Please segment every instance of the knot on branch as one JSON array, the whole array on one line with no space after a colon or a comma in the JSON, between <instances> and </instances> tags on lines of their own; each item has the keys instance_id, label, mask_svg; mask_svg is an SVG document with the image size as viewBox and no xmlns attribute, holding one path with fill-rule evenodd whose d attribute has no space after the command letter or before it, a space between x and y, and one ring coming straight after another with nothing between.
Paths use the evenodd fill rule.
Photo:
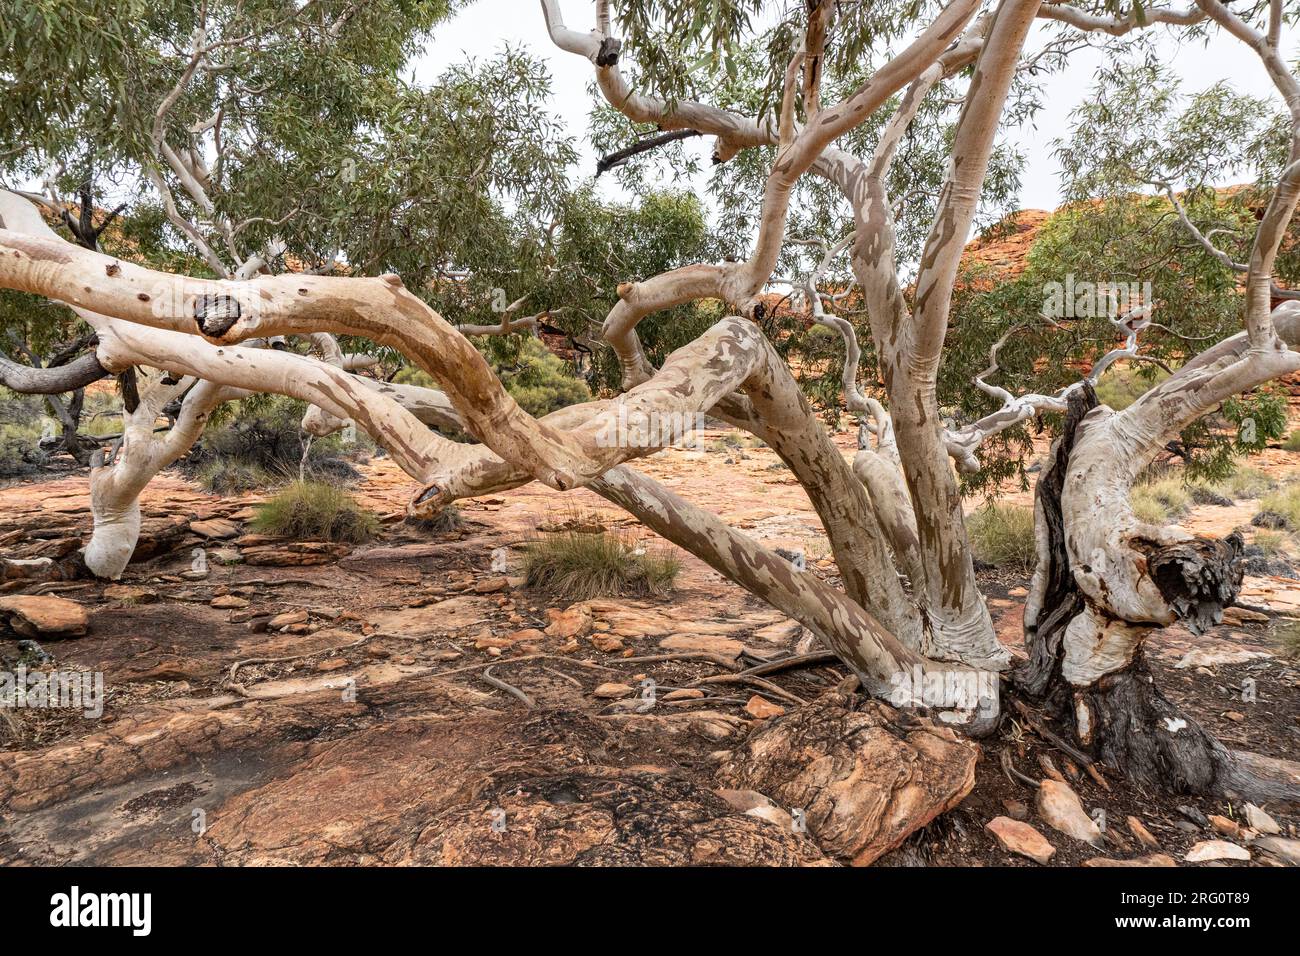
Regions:
<instances>
[{"instance_id":1,"label":"knot on branch","mask_svg":"<svg viewBox=\"0 0 1300 956\"><path fill-rule=\"evenodd\" d=\"M1199 635L1222 621L1222 609L1234 603L1240 590L1244 569L1239 561L1245 542L1239 533L1234 532L1225 538L1219 539L1198 536L1191 541L1149 551L1148 568L1152 580L1173 611L1192 633Z\"/></svg>"},{"instance_id":2,"label":"knot on branch","mask_svg":"<svg viewBox=\"0 0 1300 956\"><path fill-rule=\"evenodd\" d=\"M607 37L602 40L594 63L599 67L609 67L617 64L621 50L621 40L611 37Z\"/></svg>"},{"instance_id":3,"label":"knot on branch","mask_svg":"<svg viewBox=\"0 0 1300 956\"><path fill-rule=\"evenodd\" d=\"M201 332L205 335L215 338L219 338L229 331L241 317L241 308L237 299L227 295L203 295L196 298L194 308L194 317Z\"/></svg>"}]
</instances>

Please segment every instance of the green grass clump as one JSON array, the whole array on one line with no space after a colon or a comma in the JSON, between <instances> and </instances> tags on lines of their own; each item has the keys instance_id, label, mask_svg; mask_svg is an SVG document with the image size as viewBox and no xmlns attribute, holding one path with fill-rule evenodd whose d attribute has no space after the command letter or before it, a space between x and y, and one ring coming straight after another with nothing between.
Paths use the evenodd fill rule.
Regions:
<instances>
[{"instance_id":1,"label":"green grass clump","mask_svg":"<svg viewBox=\"0 0 1300 956\"><path fill-rule=\"evenodd\" d=\"M999 567L1008 567L1028 571L1033 569L1037 556L1033 509L1029 507L991 503L967 516L966 523L968 533L975 556L985 563Z\"/></svg>"},{"instance_id":2,"label":"green grass clump","mask_svg":"<svg viewBox=\"0 0 1300 956\"><path fill-rule=\"evenodd\" d=\"M1279 618L1274 623L1270 632L1270 638L1286 658L1300 658L1300 619Z\"/></svg>"},{"instance_id":3,"label":"green grass clump","mask_svg":"<svg viewBox=\"0 0 1300 956\"><path fill-rule=\"evenodd\" d=\"M1169 377L1169 373L1162 370L1153 375L1148 372L1137 371L1130 367L1120 366L1111 366L1101 377L1096 385L1096 391L1099 402L1117 411L1121 411L1128 407L1138 398L1155 385Z\"/></svg>"},{"instance_id":4,"label":"green grass clump","mask_svg":"<svg viewBox=\"0 0 1300 956\"><path fill-rule=\"evenodd\" d=\"M1259 548L1264 556L1268 558L1276 557L1284 553L1288 535L1284 532L1273 530L1258 530L1253 536L1252 543Z\"/></svg>"},{"instance_id":5,"label":"green grass clump","mask_svg":"<svg viewBox=\"0 0 1300 956\"><path fill-rule=\"evenodd\" d=\"M1177 518L1191 507L1192 497L1183 481L1177 477L1165 477L1158 480L1135 486L1129 498L1138 514L1160 514L1163 520Z\"/></svg>"},{"instance_id":6,"label":"green grass clump","mask_svg":"<svg viewBox=\"0 0 1300 956\"><path fill-rule=\"evenodd\" d=\"M1245 467L1239 469L1231 476L1214 485L1215 490L1229 498L1235 499L1239 498L1250 499L1257 498L1276 487L1276 482L1258 468Z\"/></svg>"},{"instance_id":7,"label":"green grass clump","mask_svg":"<svg viewBox=\"0 0 1300 956\"><path fill-rule=\"evenodd\" d=\"M42 429L34 423L0 423L0 477L14 476L28 473L45 456L39 451L38 443Z\"/></svg>"},{"instance_id":8,"label":"green grass clump","mask_svg":"<svg viewBox=\"0 0 1300 956\"><path fill-rule=\"evenodd\" d=\"M302 540L320 540L334 542L361 543L372 538L378 533L380 522L374 513L361 507L348 492L333 485L317 482L295 481L262 505L251 526L256 532Z\"/></svg>"},{"instance_id":9,"label":"green grass clump","mask_svg":"<svg viewBox=\"0 0 1300 956\"><path fill-rule=\"evenodd\" d=\"M1284 515L1288 520L1291 528L1300 530L1300 482L1293 482L1266 496L1260 502L1261 510L1274 512Z\"/></svg>"},{"instance_id":10,"label":"green grass clump","mask_svg":"<svg viewBox=\"0 0 1300 956\"><path fill-rule=\"evenodd\" d=\"M1282 442L1281 446L1284 450L1296 452L1300 452L1300 428L1289 434L1287 438Z\"/></svg>"},{"instance_id":11,"label":"green grass clump","mask_svg":"<svg viewBox=\"0 0 1300 956\"><path fill-rule=\"evenodd\" d=\"M524 567L528 586L538 588L566 600L585 600L597 597L661 595L671 589L681 568L680 561L673 555L663 551L644 549L627 536L616 532L604 531L593 533L564 531L539 535L524 546Z\"/></svg>"}]
</instances>

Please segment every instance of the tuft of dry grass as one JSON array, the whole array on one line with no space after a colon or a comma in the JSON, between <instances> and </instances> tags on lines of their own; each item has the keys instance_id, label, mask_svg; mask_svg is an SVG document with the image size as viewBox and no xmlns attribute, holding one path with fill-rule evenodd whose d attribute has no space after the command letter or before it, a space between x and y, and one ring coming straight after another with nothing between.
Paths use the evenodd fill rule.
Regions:
<instances>
[{"instance_id":1,"label":"tuft of dry grass","mask_svg":"<svg viewBox=\"0 0 1300 956\"><path fill-rule=\"evenodd\" d=\"M1251 499L1258 498L1276 487L1276 482L1261 470L1253 467L1244 467L1237 470L1232 476L1213 485L1214 490L1232 499Z\"/></svg>"},{"instance_id":2,"label":"tuft of dry grass","mask_svg":"<svg viewBox=\"0 0 1300 956\"><path fill-rule=\"evenodd\" d=\"M1026 571L1033 571L1037 558L1033 508L1028 507L991 503L967 516L966 523L968 533L975 556L983 562L999 567L1017 568Z\"/></svg>"},{"instance_id":3,"label":"tuft of dry grass","mask_svg":"<svg viewBox=\"0 0 1300 956\"><path fill-rule=\"evenodd\" d=\"M671 590L682 565L677 557L663 550L643 547L627 533L603 530L595 532L565 531L538 534L524 545L524 566L527 584L565 600L584 600L597 597L659 595Z\"/></svg>"},{"instance_id":4,"label":"tuft of dry grass","mask_svg":"<svg viewBox=\"0 0 1300 956\"><path fill-rule=\"evenodd\" d=\"M1270 638L1284 656L1292 659L1300 658L1300 619L1280 618L1274 622L1270 632Z\"/></svg>"},{"instance_id":5,"label":"tuft of dry grass","mask_svg":"<svg viewBox=\"0 0 1300 956\"><path fill-rule=\"evenodd\" d=\"M1267 495L1261 500L1261 510L1275 512L1286 517L1292 529L1300 529L1300 482L1292 482L1274 492Z\"/></svg>"},{"instance_id":6,"label":"tuft of dry grass","mask_svg":"<svg viewBox=\"0 0 1300 956\"><path fill-rule=\"evenodd\" d=\"M379 532L380 521L374 513L361 507L348 492L333 485L309 481L295 481L261 506L251 525L256 532L296 539L354 543L367 542Z\"/></svg>"}]
</instances>

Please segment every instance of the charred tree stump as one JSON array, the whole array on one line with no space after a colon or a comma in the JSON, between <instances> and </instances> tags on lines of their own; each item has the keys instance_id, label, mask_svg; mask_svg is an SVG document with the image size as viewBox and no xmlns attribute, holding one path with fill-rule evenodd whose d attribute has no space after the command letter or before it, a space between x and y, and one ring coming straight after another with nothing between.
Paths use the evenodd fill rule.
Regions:
<instances>
[{"instance_id":1,"label":"charred tree stump","mask_svg":"<svg viewBox=\"0 0 1300 956\"><path fill-rule=\"evenodd\" d=\"M1236 799L1300 801L1300 765L1229 749L1161 693L1145 660L1142 640L1158 623L1120 621L1093 604L1076 583L1070 564L1061 496L1078 427L1098 401L1090 387L1071 398L1063 433L1036 488L1037 529L1045 544L1039 569L1041 601L1025 630L1029 659L1011 675L1014 688L1066 728L1081 751L1140 786L1183 794L1212 794ZM1200 537L1176 546L1152 546L1144 553L1151 578L1184 625L1197 634L1221 621L1222 609L1235 601L1241 582L1241 537L1235 534L1221 540ZM1066 635L1072 627L1096 641L1095 654L1103 657L1113 643L1128 662L1090 680L1083 679ZM1083 642L1075 639L1074 655Z\"/></svg>"}]
</instances>

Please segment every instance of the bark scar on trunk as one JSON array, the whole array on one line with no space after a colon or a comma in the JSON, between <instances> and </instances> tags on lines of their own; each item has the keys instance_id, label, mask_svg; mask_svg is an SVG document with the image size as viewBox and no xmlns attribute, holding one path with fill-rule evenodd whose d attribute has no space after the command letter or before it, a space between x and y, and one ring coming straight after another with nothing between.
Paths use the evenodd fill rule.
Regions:
<instances>
[{"instance_id":1,"label":"bark scar on trunk","mask_svg":"<svg viewBox=\"0 0 1300 956\"><path fill-rule=\"evenodd\" d=\"M1179 619L1194 634L1199 635L1222 621L1223 609L1235 602L1242 584L1243 568L1240 559L1245 541L1237 531L1224 538L1217 539L1198 535L1191 541L1171 546L1153 547L1147 551L1148 574ZM1143 550L1141 542L1133 542L1136 548Z\"/></svg>"}]
</instances>

